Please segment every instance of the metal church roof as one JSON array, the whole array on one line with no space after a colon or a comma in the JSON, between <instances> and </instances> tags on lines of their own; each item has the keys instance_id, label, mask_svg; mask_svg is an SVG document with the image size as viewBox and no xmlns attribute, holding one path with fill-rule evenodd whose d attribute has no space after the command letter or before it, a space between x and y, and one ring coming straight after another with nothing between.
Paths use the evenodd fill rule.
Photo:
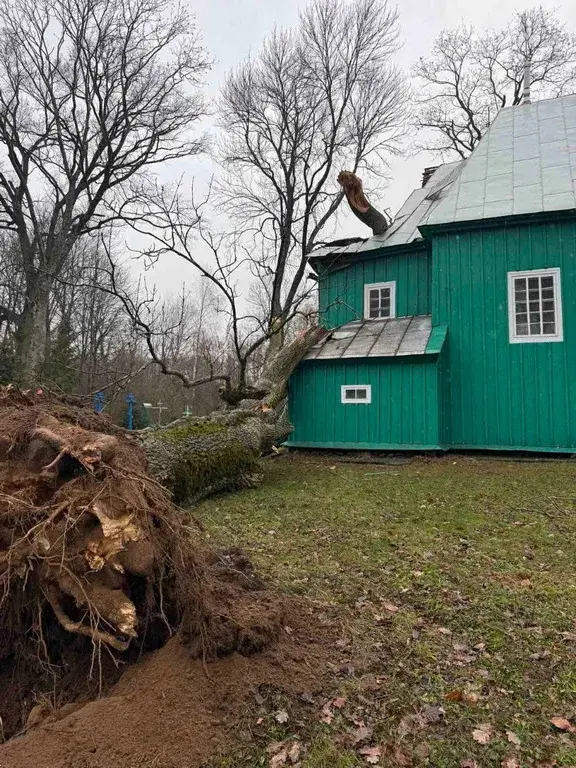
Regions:
<instances>
[{"instance_id":1,"label":"metal church roof","mask_svg":"<svg viewBox=\"0 0 576 768\"><path fill-rule=\"evenodd\" d=\"M383 320L354 321L340 327L328 337L310 349L304 359L311 360L388 357L430 354L439 352L446 334L445 326L432 328L430 315L419 315Z\"/></svg>"},{"instance_id":2,"label":"metal church roof","mask_svg":"<svg viewBox=\"0 0 576 768\"><path fill-rule=\"evenodd\" d=\"M490 128L466 162L461 172L442 201L430 212L423 224L440 224L483 219L518 214L526 214L576 209L576 94L502 109L496 117Z\"/></svg>"}]
</instances>

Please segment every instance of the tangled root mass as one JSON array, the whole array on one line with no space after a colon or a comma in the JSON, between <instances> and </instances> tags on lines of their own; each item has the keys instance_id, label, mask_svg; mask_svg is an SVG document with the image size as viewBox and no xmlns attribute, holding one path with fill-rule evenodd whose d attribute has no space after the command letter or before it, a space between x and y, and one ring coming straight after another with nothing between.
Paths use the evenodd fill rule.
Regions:
<instances>
[{"instance_id":1,"label":"tangled root mass","mask_svg":"<svg viewBox=\"0 0 576 768\"><path fill-rule=\"evenodd\" d=\"M251 653L276 637L282 618L272 602L262 593L246 559L239 552L215 553L209 549L189 516L175 506L168 492L147 474L147 458L142 446L103 417L57 399L9 388L0 389L0 666L5 660L55 669L72 648L80 666L108 651L113 660L128 660L144 650L160 647L177 628L193 655L207 658L234 650Z\"/></svg>"}]
</instances>

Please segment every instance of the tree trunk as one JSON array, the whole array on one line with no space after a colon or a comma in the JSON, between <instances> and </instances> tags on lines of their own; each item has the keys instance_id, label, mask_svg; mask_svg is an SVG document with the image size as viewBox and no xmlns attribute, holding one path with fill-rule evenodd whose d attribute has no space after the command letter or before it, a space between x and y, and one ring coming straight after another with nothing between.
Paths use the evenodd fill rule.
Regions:
<instances>
[{"instance_id":1,"label":"tree trunk","mask_svg":"<svg viewBox=\"0 0 576 768\"><path fill-rule=\"evenodd\" d=\"M30 387L37 383L41 374L41 368L46 358L48 338L48 317L51 282L48 277L41 276L37 274L27 279L25 305L20 320L17 336L16 357L16 381L20 386Z\"/></svg>"},{"instance_id":2,"label":"tree trunk","mask_svg":"<svg viewBox=\"0 0 576 768\"><path fill-rule=\"evenodd\" d=\"M302 333L267 359L263 373L251 391L259 393L259 399L243 399L233 406L228 406L205 417L185 417L164 427L152 427L139 431L138 436L148 456L149 470L157 480L171 491L177 504L190 503L215 492L230 491L253 486L260 478L257 459L285 441L292 430L285 407L288 381L293 371L308 350L326 336L326 330L314 328Z\"/></svg>"}]
</instances>

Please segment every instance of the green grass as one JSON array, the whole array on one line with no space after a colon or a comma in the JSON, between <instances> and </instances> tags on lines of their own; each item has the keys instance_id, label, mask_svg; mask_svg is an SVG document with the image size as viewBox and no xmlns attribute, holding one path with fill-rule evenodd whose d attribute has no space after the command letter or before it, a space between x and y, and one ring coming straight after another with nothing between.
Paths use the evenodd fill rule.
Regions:
<instances>
[{"instance_id":1,"label":"green grass","mask_svg":"<svg viewBox=\"0 0 576 768\"><path fill-rule=\"evenodd\" d=\"M352 677L334 682L349 702L330 726L321 725L310 714L297 736L308 745L304 768L350 767L367 764L345 743L356 710L375 731L370 743L382 745L381 766L405 764L457 768L463 759L476 759L479 766L500 766L505 757L516 754L519 765L576 766L576 739L553 730L550 717L576 717L576 464L562 461L525 463L467 458L417 459L406 465L338 464L336 459L290 457L265 462L265 481L260 488L205 501L196 511L216 543L243 546L258 567L281 590L319 600L341 628L341 642L355 667ZM402 718L439 704L446 710L442 722L413 728L402 738ZM478 744L471 733L481 723L491 723L495 734L488 745ZM257 750L228 764L237 766L267 765L267 759ZM445 699L454 690L479 696L475 705ZM506 730L514 731L522 743L519 749L507 740ZM399 607L397 612L388 611L385 603Z\"/></svg>"}]
</instances>

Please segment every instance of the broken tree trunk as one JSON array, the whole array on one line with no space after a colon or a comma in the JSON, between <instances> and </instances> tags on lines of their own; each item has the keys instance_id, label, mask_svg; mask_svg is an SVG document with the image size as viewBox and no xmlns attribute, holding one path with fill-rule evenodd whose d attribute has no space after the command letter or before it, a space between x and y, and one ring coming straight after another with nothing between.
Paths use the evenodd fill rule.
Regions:
<instances>
[{"instance_id":1,"label":"broken tree trunk","mask_svg":"<svg viewBox=\"0 0 576 768\"><path fill-rule=\"evenodd\" d=\"M215 492L251 487L259 481L258 458L286 440L292 430L286 413L285 402L289 377L307 351L327 333L322 328L312 328L300 334L270 357L262 375L253 387L240 391L227 390L225 394L229 404L206 417L185 417L165 427L148 428L139 432L138 437L148 456L150 472L160 483L171 491L177 503L191 502Z\"/></svg>"},{"instance_id":2,"label":"broken tree trunk","mask_svg":"<svg viewBox=\"0 0 576 768\"><path fill-rule=\"evenodd\" d=\"M363 191L362 182L360 178L354 173L346 171L341 171L336 179L343 189L351 209L358 219L371 228L374 235L381 235L385 233L389 227L389 221L384 215L370 204Z\"/></svg>"}]
</instances>

